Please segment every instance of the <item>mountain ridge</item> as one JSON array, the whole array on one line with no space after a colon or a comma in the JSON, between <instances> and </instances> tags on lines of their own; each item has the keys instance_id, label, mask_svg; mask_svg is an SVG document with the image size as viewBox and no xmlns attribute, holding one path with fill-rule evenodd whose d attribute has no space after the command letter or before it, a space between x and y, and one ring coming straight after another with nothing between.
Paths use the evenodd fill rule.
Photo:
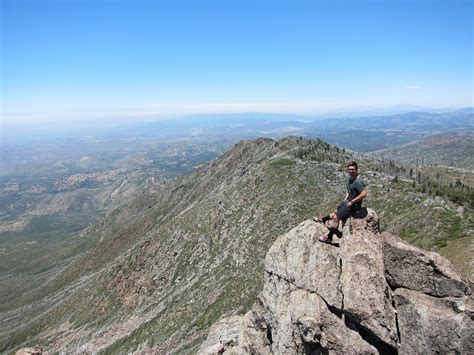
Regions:
<instances>
[{"instance_id":1,"label":"mountain ridge","mask_svg":"<svg viewBox=\"0 0 474 355\"><path fill-rule=\"evenodd\" d=\"M332 146L320 140L306 140L295 136L276 141L264 139L239 143L221 156L190 175L171 182L150 184L136 199L115 210L85 232L84 237L90 239L91 249L77 258L43 287L21 297L13 303L1 305L8 312L0 316L9 331L0 333L0 350L13 349L35 342L52 351L102 351L110 353L148 349L159 352L195 352L206 335L209 326L223 314L230 311L242 312L249 309L261 288L264 256L277 237L316 212L332 208L343 195L344 168L348 160L358 160L373 196L367 200L383 213L390 226L406 222L406 216L397 214L397 206L387 205L386 191L393 191L402 205L410 200L414 207L422 206L429 197L420 193L418 202L405 191L410 185L392 181L392 177L380 171L376 161L369 157ZM426 206L428 211L442 215L456 207L440 199ZM470 216L467 212L461 223L469 223Z\"/></svg>"}]
</instances>

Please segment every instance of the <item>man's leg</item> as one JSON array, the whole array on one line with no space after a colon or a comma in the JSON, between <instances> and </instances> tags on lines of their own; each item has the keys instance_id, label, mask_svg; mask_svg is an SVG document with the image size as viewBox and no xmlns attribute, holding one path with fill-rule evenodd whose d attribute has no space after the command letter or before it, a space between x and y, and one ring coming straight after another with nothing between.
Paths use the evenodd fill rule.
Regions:
<instances>
[{"instance_id":1,"label":"man's leg","mask_svg":"<svg viewBox=\"0 0 474 355\"><path fill-rule=\"evenodd\" d=\"M324 223L327 221L332 220L332 214L330 215L324 216L320 215L316 215L314 218L313 216L313 220L317 222Z\"/></svg>"},{"instance_id":2,"label":"man's leg","mask_svg":"<svg viewBox=\"0 0 474 355\"><path fill-rule=\"evenodd\" d=\"M335 211L337 212L332 213L328 216L322 218L327 218L327 220L331 219L332 221L328 234L321 237L318 239L322 242L331 242L334 234L340 238L342 237L342 233L338 230L339 220L339 218L337 214L339 212Z\"/></svg>"},{"instance_id":3,"label":"man's leg","mask_svg":"<svg viewBox=\"0 0 474 355\"><path fill-rule=\"evenodd\" d=\"M320 221L324 222L331 219L332 221L330 229L328 234L323 236L319 238L320 241L325 242L331 242L334 234L339 238L342 238L342 232L338 230L339 225L339 221L342 220L350 215L350 209L347 205L347 201L342 201L337 208L337 210L332 213L328 216L323 217L319 217Z\"/></svg>"},{"instance_id":4,"label":"man's leg","mask_svg":"<svg viewBox=\"0 0 474 355\"><path fill-rule=\"evenodd\" d=\"M332 222L330 230L328 234L328 239L330 239L331 240L334 234L338 237L341 238L343 233L338 230L340 220L337 214L338 213L333 213L332 215L331 213L332 221Z\"/></svg>"},{"instance_id":5,"label":"man's leg","mask_svg":"<svg viewBox=\"0 0 474 355\"><path fill-rule=\"evenodd\" d=\"M332 236L335 234L338 238L342 238L342 232L338 230L339 225L339 222L350 216L351 211L349 206L348 206L346 201L344 201L338 206L337 211L336 211L332 214L331 215L332 221L332 225L328 234L328 239L332 239Z\"/></svg>"}]
</instances>

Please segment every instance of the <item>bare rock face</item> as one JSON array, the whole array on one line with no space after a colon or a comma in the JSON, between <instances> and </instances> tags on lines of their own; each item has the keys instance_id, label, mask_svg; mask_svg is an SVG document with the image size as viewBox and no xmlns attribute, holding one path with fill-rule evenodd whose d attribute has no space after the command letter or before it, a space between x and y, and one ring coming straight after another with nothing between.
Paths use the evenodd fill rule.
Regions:
<instances>
[{"instance_id":1,"label":"bare rock face","mask_svg":"<svg viewBox=\"0 0 474 355\"><path fill-rule=\"evenodd\" d=\"M392 306L393 302L389 286L385 280L384 271L383 242L378 231L378 219L373 211L370 211L365 220L353 220L353 233L346 236L340 250L341 264L341 292L344 296L344 305L343 310L346 318L356 324L360 331L364 332L373 339L374 344L387 345L391 348L395 348L398 338L397 333L395 311Z\"/></svg>"},{"instance_id":2,"label":"bare rock face","mask_svg":"<svg viewBox=\"0 0 474 355\"><path fill-rule=\"evenodd\" d=\"M384 256L386 268L386 279L393 288L401 287L422 292L437 297L462 297L467 294L469 287L467 283L454 268L448 260L433 252L426 252L411 245L397 237L384 232Z\"/></svg>"},{"instance_id":3,"label":"bare rock face","mask_svg":"<svg viewBox=\"0 0 474 355\"><path fill-rule=\"evenodd\" d=\"M323 225L310 221L306 221L279 238L270 249L266 257L264 286L251 311L241 317L235 316L223 318L212 327L208 337L199 350L199 354L309 354L332 353L470 353L474 352L473 337L473 306L469 285L447 260L436 254L423 251L404 242L392 235L379 233L377 214L369 209L362 218L351 218L343 229L344 235L338 244L322 244L317 238L328 231Z\"/></svg>"},{"instance_id":4,"label":"bare rock face","mask_svg":"<svg viewBox=\"0 0 474 355\"><path fill-rule=\"evenodd\" d=\"M222 318L218 321L210 328L208 337L206 341L201 345L201 350L203 353L218 354L223 353L227 349L234 347L237 343L243 317L238 315L235 315Z\"/></svg>"},{"instance_id":5,"label":"bare rock face","mask_svg":"<svg viewBox=\"0 0 474 355\"><path fill-rule=\"evenodd\" d=\"M384 234L384 251L385 271L387 282L394 291L394 305L397 309L400 334L400 352L405 353L472 353L474 349L473 327L474 323L473 300L469 284L454 268L450 262L436 253L427 252L414 247L394 236L389 234Z\"/></svg>"},{"instance_id":6,"label":"bare rock face","mask_svg":"<svg viewBox=\"0 0 474 355\"><path fill-rule=\"evenodd\" d=\"M467 299L443 298L437 298L416 291L400 288L395 291L395 306L398 312L398 317L400 329L400 353L416 353L420 354L433 353L439 353L443 354L450 353L473 353L474 346L473 329L473 321L463 310L466 306Z\"/></svg>"}]
</instances>

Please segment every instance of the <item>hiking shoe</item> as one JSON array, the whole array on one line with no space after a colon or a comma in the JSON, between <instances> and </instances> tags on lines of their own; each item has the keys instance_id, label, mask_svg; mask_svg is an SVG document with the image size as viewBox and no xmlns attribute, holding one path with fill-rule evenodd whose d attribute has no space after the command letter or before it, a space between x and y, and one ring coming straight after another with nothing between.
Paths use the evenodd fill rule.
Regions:
<instances>
[{"instance_id":1,"label":"hiking shoe","mask_svg":"<svg viewBox=\"0 0 474 355\"><path fill-rule=\"evenodd\" d=\"M332 243L332 237L327 236L329 235L325 235L319 238L320 243L321 242L326 243Z\"/></svg>"}]
</instances>

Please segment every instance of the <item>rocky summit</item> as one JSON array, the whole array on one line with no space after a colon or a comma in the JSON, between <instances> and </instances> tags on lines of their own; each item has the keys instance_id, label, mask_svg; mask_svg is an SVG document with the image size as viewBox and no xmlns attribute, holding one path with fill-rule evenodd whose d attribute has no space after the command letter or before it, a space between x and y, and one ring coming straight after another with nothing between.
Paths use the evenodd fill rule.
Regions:
<instances>
[{"instance_id":1,"label":"rocky summit","mask_svg":"<svg viewBox=\"0 0 474 355\"><path fill-rule=\"evenodd\" d=\"M349 218L343 230L343 238L331 244L320 243L317 238L327 231L324 225L307 220L277 239L266 255L263 290L258 296L251 310L244 315L228 314L211 327L207 339L199 349L199 354L308 354L341 353L398 353L402 354L451 353L474 353L473 317L474 305L469 282L455 270L450 262L436 253L424 251L411 245L392 234L379 232L379 218L373 210L368 209L365 218Z\"/></svg>"}]
</instances>

